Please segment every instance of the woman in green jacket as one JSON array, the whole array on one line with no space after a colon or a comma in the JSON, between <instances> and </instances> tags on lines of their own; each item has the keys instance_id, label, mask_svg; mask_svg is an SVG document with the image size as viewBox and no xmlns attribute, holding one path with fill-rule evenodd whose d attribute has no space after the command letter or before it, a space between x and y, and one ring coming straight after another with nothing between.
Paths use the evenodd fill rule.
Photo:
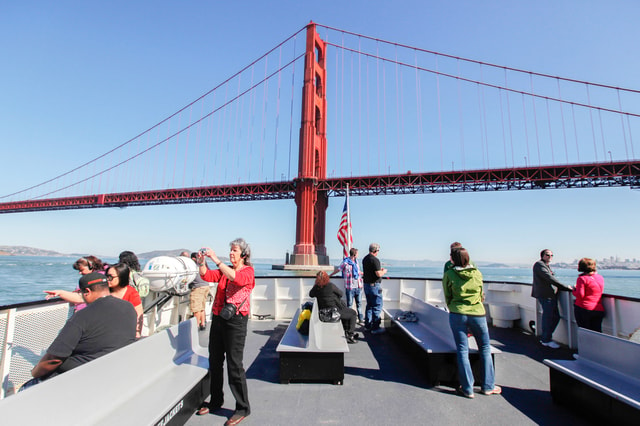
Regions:
<instances>
[{"instance_id":1,"label":"woman in green jacket","mask_svg":"<svg viewBox=\"0 0 640 426\"><path fill-rule=\"evenodd\" d=\"M481 391L484 395L501 394L501 388L495 385L495 376L491 353L490 340L483 302L484 296L482 274L476 267L470 264L468 251L463 248L454 248L451 252L452 268L446 271L443 277L443 285L445 300L449 310L449 320L454 339L456 343L458 372L460 386L457 391L460 395L470 398L474 397L473 385L474 379L469 359L469 351L467 330L471 331L477 342L483 368L483 375Z\"/></svg>"}]
</instances>

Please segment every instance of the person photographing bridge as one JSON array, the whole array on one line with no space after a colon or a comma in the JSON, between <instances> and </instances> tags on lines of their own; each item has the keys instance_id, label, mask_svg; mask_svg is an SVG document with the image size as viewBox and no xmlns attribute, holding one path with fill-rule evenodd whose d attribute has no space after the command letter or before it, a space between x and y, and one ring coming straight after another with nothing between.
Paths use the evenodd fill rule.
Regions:
<instances>
[{"instance_id":1,"label":"person photographing bridge","mask_svg":"<svg viewBox=\"0 0 640 426\"><path fill-rule=\"evenodd\" d=\"M201 406L196 414L203 415L220 409L224 403L223 384L223 366L226 355L227 365L228 383L236 402L235 410L232 416L225 422L225 426L233 426L244 420L250 413L246 375L243 365L243 358L250 308L250 296L255 284L255 273L250 261L250 248L244 239L239 238L230 242L229 265L222 262L211 248L204 248L196 255L200 274L205 281L218 283L216 294L212 309L212 318L209 337L209 366L211 399L209 403ZM208 269L205 261L206 257L210 258L218 269Z\"/></svg>"}]
</instances>

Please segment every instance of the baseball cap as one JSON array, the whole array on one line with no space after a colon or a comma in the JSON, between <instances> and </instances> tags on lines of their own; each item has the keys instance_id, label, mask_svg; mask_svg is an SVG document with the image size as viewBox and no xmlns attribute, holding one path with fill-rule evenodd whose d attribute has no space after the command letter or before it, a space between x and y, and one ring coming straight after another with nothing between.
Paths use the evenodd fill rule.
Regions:
<instances>
[{"instance_id":1,"label":"baseball cap","mask_svg":"<svg viewBox=\"0 0 640 426\"><path fill-rule=\"evenodd\" d=\"M101 284L108 285L107 279L106 279L105 275L95 272L82 276L79 280L79 287L82 291L89 287L96 284Z\"/></svg>"}]
</instances>

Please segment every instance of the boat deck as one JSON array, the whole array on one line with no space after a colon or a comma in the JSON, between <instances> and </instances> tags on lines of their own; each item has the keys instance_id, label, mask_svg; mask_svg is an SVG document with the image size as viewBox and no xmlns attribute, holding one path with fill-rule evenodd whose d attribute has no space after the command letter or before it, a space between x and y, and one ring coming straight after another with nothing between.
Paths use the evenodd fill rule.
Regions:
<instances>
[{"instance_id":1,"label":"boat deck","mask_svg":"<svg viewBox=\"0 0 640 426\"><path fill-rule=\"evenodd\" d=\"M532 335L517 329L505 329L490 327L491 343L503 352L495 355L496 371L496 383L502 386L503 394L498 396L484 396L479 393L471 400L457 396L453 388L445 385L430 387L420 367L419 358L393 333L375 335L365 334L360 342L349 346L350 352L345 355L345 377L343 385L297 383L285 385L279 383L279 359L275 349L288 325L285 321L265 320L249 322L244 364L247 371L248 384L252 413L242 424L250 425L315 424L330 424L379 425L432 423L440 425L457 425L461 424L488 425L561 424L574 425L589 424L589 420L553 403L549 391L549 369L541 362L544 358L571 359L573 352L565 348L555 350L542 347ZM205 416L193 416L186 424L192 426L223 424L233 411L236 402L225 384L225 402L223 409ZM208 341L208 331L201 333L203 345Z\"/></svg>"}]
</instances>

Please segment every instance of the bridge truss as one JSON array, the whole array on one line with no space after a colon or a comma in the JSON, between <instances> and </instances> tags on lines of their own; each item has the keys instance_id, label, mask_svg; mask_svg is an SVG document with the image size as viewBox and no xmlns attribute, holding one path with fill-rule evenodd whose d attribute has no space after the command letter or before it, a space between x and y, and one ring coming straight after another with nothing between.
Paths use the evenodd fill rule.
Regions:
<instances>
[{"instance_id":1,"label":"bridge truss","mask_svg":"<svg viewBox=\"0 0 640 426\"><path fill-rule=\"evenodd\" d=\"M412 173L378 176L349 177L330 179L312 179L318 191L324 192L329 196L344 196L348 184L351 196L388 195L519 190L610 187L626 186L640 189L640 161L599 163L484 170L453 171L432 173ZM156 205L294 199L297 187L302 179L281 182L214 186L92 195L85 196L0 203L0 213L8 213L95 208L142 206Z\"/></svg>"}]
</instances>

